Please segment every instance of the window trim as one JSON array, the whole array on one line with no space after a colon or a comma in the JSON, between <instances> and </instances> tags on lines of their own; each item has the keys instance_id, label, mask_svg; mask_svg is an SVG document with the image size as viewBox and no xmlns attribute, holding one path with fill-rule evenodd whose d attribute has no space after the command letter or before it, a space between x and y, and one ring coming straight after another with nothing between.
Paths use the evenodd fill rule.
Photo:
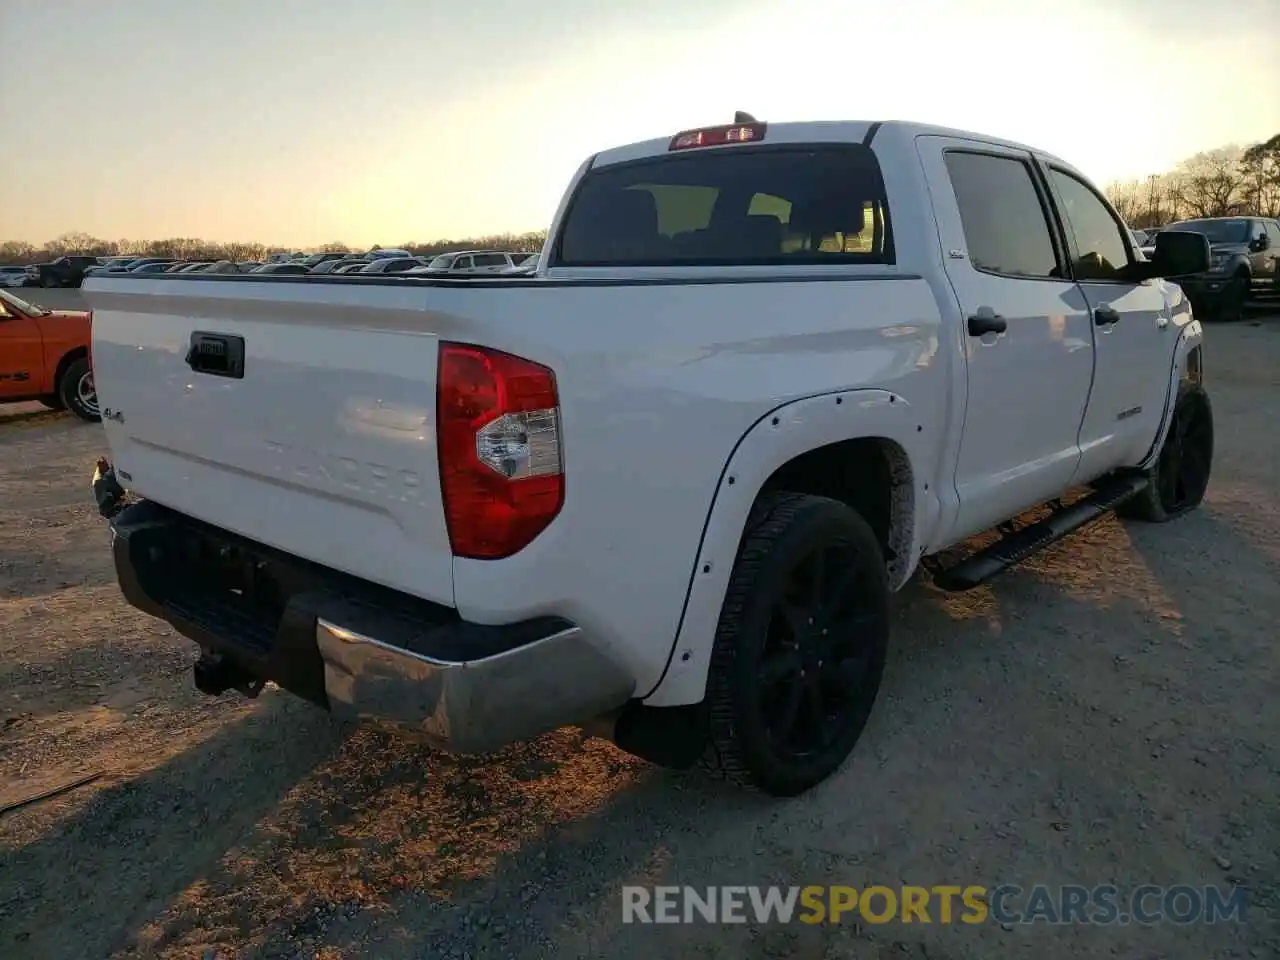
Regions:
<instances>
[{"instance_id":1,"label":"window trim","mask_svg":"<svg viewBox=\"0 0 1280 960\"><path fill-rule=\"evenodd\" d=\"M945 147L942 152L943 166L947 173L949 185L956 200L957 212L963 234L965 230L963 218L954 182L946 162L947 156L953 153L981 156L1018 163L1025 168L1034 190L1048 231L1057 268L1063 275L1059 277L1012 274L979 267L973 259L966 232L965 236L966 258L971 269L985 275L1007 279L1040 282L1070 283L1075 282L1070 269L1069 254L1064 231L1050 198L1033 154L1014 149L985 148L967 147Z\"/></svg>"},{"instance_id":2,"label":"window trim","mask_svg":"<svg viewBox=\"0 0 1280 960\"><path fill-rule=\"evenodd\" d=\"M1127 259L1124 269L1131 269L1137 260L1128 225L1120 217L1106 197L1080 174L1067 168L1061 164L1035 158L1041 172L1062 231L1068 254L1067 270L1069 277L1077 283L1104 284L1131 286L1150 284L1149 280L1139 281L1124 277L1108 278L1081 278L1076 275L1075 262L1079 254L1074 229L1065 211L1065 205L1053 181L1051 173L1056 173L1074 180L1099 200L1116 227L1125 248Z\"/></svg>"},{"instance_id":3,"label":"window trim","mask_svg":"<svg viewBox=\"0 0 1280 960\"><path fill-rule=\"evenodd\" d=\"M889 208L889 197L879 157L867 142L835 141L764 143L743 146L713 147L701 150L654 154L629 160L597 166L593 157L590 165L574 186L573 193L555 227L556 235L549 251L547 268L586 269L635 269L777 267L838 267L861 266L893 267L897 264L892 212ZM569 223L586 183L595 172L625 170L649 166L658 167L664 163L705 153L762 154L810 153L846 154L871 159L881 212L873 228L883 237L882 255L873 259L858 253L799 258L792 256L744 261L740 258L686 259L629 264L564 261L562 249L565 225ZM867 257L863 259L847 259L851 257Z\"/></svg>"}]
</instances>

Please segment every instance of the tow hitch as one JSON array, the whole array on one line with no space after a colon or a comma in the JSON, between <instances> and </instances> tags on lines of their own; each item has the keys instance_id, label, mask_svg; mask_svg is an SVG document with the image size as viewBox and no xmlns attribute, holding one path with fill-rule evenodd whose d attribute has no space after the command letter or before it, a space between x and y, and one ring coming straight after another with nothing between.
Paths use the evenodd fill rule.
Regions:
<instances>
[{"instance_id":1,"label":"tow hitch","mask_svg":"<svg viewBox=\"0 0 1280 960\"><path fill-rule=\"evenodd\" d=\"M258 679L223 655L205 651L197 660L193 668L194 685L201 692L210 696L218 696L229 690L236 690L251 699L256 698L264 688L265 681Z\"/></svg>"}]
</instances>

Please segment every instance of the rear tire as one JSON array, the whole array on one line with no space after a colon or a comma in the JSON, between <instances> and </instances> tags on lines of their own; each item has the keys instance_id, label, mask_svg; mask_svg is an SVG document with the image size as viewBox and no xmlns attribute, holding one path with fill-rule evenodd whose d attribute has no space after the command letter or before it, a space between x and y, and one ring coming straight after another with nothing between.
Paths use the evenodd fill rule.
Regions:
<instances>
[{"instance_id":1,"label":"rear tire","mask_svg":"<svg viewBox=\"0 0 1280 960\"><path fill-rule=\"evenodd\" d=\"M50 274L46 274L40 278L40 286L44 288L56 288L62 285L60 280L56 275Z\"/></svg>"},{"instance_id":2,"label":"rear tire","mask_svg":"<svg viewBox=\"0 0 1280 960\"><path fill-rule=\"evenodd\" d=\"M1200 387L1190 387L1183 390L1176 402L1171 423L1159 456L1147 473L1150 483L1142 493L1122 504L1117 510L1118 516L1150 523L1168 522L1197 508L1203 500L1211 474L1214 443L1212 408L1207 393Z\"/></svg>"},{"instance_id":3,"label":"rear tire","mask_svg":"<svg viewBox=\"0 0 1280 960\"><path fill-rule=\"evenodd\" d=\"M739 784L778 797L796 796L831 776L851 753L864 728L878 692L886 658L889 627L889 589L882 551L869 525L847 505L825 498L793 493L766 494L752 511L726 594L713 647L707 690L709 743L703 766Z\"/></svg>"},{"instance_id":4,"label":"rear tire","mask_svg":"<svg viewBox=\"0 0 1280 960\"><path fill-rule=\"evenodd\" d=\"M68 365L58 385L59 396L66 408L84 421L96 423L101 420L91 369L87 358L80 358Z\"/></svg>"}]
</instances>

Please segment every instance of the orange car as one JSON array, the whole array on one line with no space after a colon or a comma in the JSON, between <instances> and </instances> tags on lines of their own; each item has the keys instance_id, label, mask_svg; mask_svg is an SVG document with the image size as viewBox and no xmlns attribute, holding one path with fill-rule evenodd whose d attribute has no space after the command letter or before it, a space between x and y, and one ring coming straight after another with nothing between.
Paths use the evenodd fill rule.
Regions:
<instances>
[{"instance_id":1,"label":"orange car","mask_svg":"<svg viewBox=\"0 0 1280 960\"><path fill-rule=\"evenodd\" d=\"M68 409L84 420L98 423L100 416L90 360L91 328L91 311L48 310L27 302L0 288L0 403L37 401L52 409Z\"/></svg>"}]
</instances>

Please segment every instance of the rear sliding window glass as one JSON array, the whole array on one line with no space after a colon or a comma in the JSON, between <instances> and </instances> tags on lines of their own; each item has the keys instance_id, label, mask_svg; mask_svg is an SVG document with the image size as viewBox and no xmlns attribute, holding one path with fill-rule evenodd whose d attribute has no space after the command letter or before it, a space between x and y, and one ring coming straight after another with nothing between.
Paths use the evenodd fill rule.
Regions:
<instances>
[{"instance_id":1,"label":"rear sliding window glass","mask_svg":"<svg viewBox=\"0 0 1280 960\"><path fill-rule=\"evenodd\" d=\"M880 170L872 150L859 144L816 147L749 147L692 152L602 168L586 174L571 203L552 263L559 266L766 265L893 262L890 222Z\"/></svg>"}]
</instances>

